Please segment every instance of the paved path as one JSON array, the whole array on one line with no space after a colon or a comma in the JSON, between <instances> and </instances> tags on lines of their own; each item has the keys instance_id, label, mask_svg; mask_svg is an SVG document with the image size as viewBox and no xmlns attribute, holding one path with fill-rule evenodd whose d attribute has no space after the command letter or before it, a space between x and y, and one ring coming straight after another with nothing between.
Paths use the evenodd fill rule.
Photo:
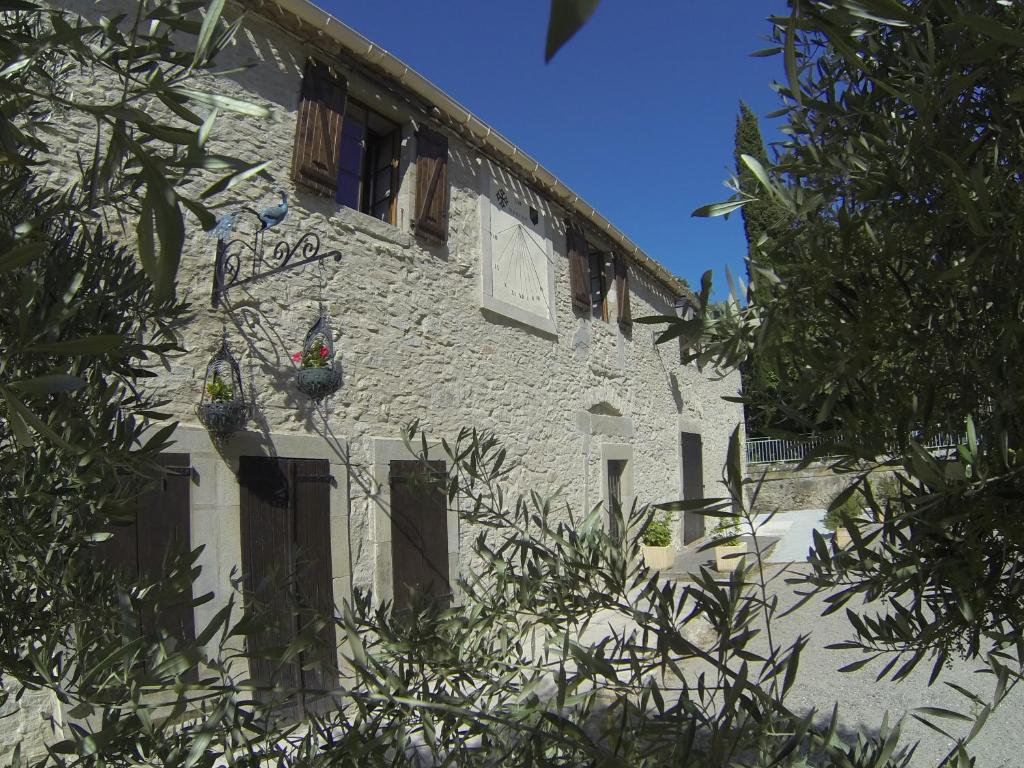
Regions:
<instances>
[{"instance_id":1,"label":"paved path","mask_svg":"<svg viewBox=\"0 0 1024 768\"><path fill-rule=\"evenodd\" d=\"M812 547L812 530L816 528L824 535L829 534L822 522L825 514L825 509L810 509L779 512L759 529L758 536L778 537L778 541L765 560L770 563L777 563L806 562L808 550ZM759 523L770 517L768 515L758 515L755 520Z\"/></svg>"}]
</instances>

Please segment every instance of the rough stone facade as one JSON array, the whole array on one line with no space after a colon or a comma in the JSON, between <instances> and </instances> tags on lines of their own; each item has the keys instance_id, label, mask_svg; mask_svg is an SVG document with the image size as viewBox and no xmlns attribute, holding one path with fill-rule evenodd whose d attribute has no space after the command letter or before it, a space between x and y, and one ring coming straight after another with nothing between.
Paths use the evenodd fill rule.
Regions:
<instances>
[{"instance_id":1,"label":"rough stone facade","mask_svg":"<svg viewBox=\"0 0 1024 768\"><path fill-rule=\"evenodd\" d=\"M602 500L601 445L612 444L631 447L632 490L641 503L671 500L681 494L679 431L702 434L705 493L722 496L720 480L729 434L742 418L740 407L720 399L739 390L738 373L723 377L680 364L676 345L654 346L652 327L637 324L627 336L612 322L578 317L571 307L562 210L528 190L553 224L556 334L548 334L481 309L481 192L486 174L508 173L449 131L450 227L446 246L433 246L413 236L411 225L416 180L414 123L428 119L388 88L343 65L351 97L371 106L403 127L397 225L387 224L294 187L289 177L299 92L305 58L318 53L257 16L247 23L226 66L257 61L254 68L210 84L217 92L269 106L273 116L261 126L250 118L226 116L215 132L213 150L270 159L273 182L247 184L232 203L257 208L276 202L276 188L291 192L291 209L285 222L266 237L295 241L303 232L316 231L326 250L338 250L343 258L288 271L230 291L220 309L209 307L215 242L193 226L180 270L179 291L193 302L197 313L181 338L188 352L155 383L184 423L194 423L206 362L219 343L223 325L255 397L255 421L249 426L267 435L328 434L343 439L349 448L353 585L372 588L373 558L359 543L374 536L371 512L380 489L364 479L373 465L373 438L397 438L403 423L417 418L433 437L453 437L464 425L494 430L520 465L518 488L551 491L561 486L564 500L575 509L587 509ZM346 383L324 408L316 409L294 387L295 368L290 359L316 315L320 284L333 323ZM661 281L631 264L632 315L673 314L673 294Z\"/></svg>"},{"instance_id":2,"label":"rough stone facade","mask_svg":"<svg viewBox=\"0 0 1024 768\"><path fill-rule=\"evenodd\" d=\"M724 376L680 364L677 345L654 346L652 327L637 323L625 334L614 321L614 288L609 299L611 322L575 314L571 304L563 211L444 125L432 124L449 137L450 224L447 245L433 246L414 236L411 223L416 182L414 125L431 123L431 114L396 85L373 80L361 66L335 62L349 80L349 95L403 126L396 225L382 222L295 187L289 173L305 58L318 52L260 16L250 14L222 67L253 63L253 68L202 83L208 90L268 106L272 116L264 122L223 112L213 132L211 151L270 161L269 177L228 192L224 210L276 204L278 188L289 192L291 207L285 222L265 235L266 249L315 231L324 249L342 254L229 289L219 309L210 307L215 242L192 220L179 273L178 292L193 304L194 317L180 332L185 353L151 383L182 423L177 450L188 451L195 471L192 490L192 545L205 544L200 590L227 597L231 568L239 563L238 456L250 454L329 458L338 481L330 491L335 599L345 600L354 588L371 590L381 599L391 596L387 465L403 452L397 441L404 423L417 418L432 439L453 438L463 426L494 430L517 464L513 490L560 494L558 508L582 512L607 499L607 461L626 460L623 493L643 504L679 498L682 490L680 432L701 434L705 495L726 495L720 481L730 433L743 420L740 407L721 398L739 391L738 372ZM487 177L510 178L551 225L555 333L549 333L482 308L481 225ZM195 418L207 364L225 329L255 408L246 433L217 448ZM295 354L316 314L321 293L332 323L345 384L318 408L295 388ZM630 262L632 317L673 313L674 293L663 279ZM475 534L449 514L449 557L453 580ZM75 140L88 147L95 127L83 124ZM220 606L217 599L196 616L198 626ZM243 223L240 236L251 236L251 224ZM681 520L674 541L681 544Z\"/></svg>"}]
</instances>

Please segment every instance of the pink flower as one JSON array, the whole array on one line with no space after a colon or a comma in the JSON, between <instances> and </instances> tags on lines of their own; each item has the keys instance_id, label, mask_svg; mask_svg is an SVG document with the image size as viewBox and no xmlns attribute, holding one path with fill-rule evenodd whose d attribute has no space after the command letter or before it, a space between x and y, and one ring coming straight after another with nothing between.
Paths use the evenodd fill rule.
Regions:
<instances>
[{"instance_id":1,"label":"pink flower","mask_svg":"<svg viewBox=\"0 0 1024 768\"><path fill-rule=\"evenodd\" d=\"M301 362L302 357L301 353L296 353L292 355L292 360L297 363Z\"/></svg>"},{"instance_id":2,"label":"pink flower","mask_svg":"<svg viewBox=\"0 0 1024 768\"><path fill-rule=\"evenodd\" d=\"M320 357L325 359L328 355L328 350L326 346L321 346L320 351Z\"/></svg>"}]
</instances>

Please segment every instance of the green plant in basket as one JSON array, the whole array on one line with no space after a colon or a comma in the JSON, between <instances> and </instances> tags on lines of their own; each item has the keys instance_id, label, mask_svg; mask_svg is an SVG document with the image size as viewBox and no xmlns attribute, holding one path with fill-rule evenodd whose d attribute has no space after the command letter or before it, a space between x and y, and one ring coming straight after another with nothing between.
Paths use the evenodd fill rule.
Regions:
<instances>
[{"instance_id":1,"label":"green plant in basket","mask_svg":"<svg viewBox=\"0 0 1024 768\"><path fill-rule=\"evenodd\" d=\"M207 386L207 391L211 402L218 403L230 403L233 398L233 388L215 373L212 380Z\"/></svg>"}]
</instances>

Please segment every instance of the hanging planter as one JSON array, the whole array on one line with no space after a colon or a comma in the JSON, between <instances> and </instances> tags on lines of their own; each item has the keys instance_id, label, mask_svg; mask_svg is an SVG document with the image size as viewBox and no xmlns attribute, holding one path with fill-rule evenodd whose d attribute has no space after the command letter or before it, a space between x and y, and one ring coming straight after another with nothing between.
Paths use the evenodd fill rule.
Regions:
<instances>
[{"instance_id":1,"label":"hanging planter","mask_svg":"<svg viewBox=\"0 0 1024 768\"><path fill-rule=\"evenodd\" d=\"M241 428L246 422L249 409L244 397L243 387L238 364L231 354L225 335L221 347L208 363L200 402L197 408L197 417L209 431L220 437L226 437Z\"/></svg>"},{"instance_id":2,"label":"hanging planter","mask_svg":"<svg viewBox=\"0 0 1024 768\"><path fill-rule=\"evenodd\" d=\"M295 354L291 359L300 366L296 376L296 385L299 390L314 400L319 400L335 392L340 388L342 381L341 369L335 368L335 354L331 328L326 315L321 305L318 319L306 334L302 351Z\"/></svg>"}]
</instances>

